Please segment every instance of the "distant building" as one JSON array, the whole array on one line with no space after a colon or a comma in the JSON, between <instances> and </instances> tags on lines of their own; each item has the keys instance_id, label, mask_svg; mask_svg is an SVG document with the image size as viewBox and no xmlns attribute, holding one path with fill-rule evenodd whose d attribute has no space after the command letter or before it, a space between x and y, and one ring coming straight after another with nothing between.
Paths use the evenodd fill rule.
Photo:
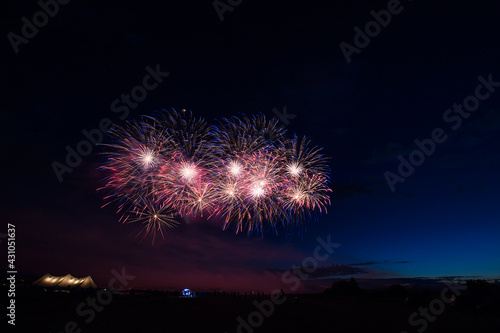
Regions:
<instances>
[{"instance_id":1,"label":"distant building","mask_svg":"<svg viewBox=\"0 0 500 333\"><path fill-rule=\"evenodd\" d=\"M33 282L33 286L38 286L48 290L58 290L87 289L97 289L97 286L90 275L82 278L75 277L69 274L62 276L54 276L48 273L43 276L37 280Z\"/></svg>"}]
</instances>

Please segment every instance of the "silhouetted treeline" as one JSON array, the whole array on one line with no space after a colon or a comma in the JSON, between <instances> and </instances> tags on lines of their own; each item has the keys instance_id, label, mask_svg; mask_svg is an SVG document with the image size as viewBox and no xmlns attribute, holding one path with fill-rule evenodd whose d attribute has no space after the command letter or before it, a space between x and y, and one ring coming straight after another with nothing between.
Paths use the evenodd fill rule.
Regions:
<instances>
[{"instance_id":1,"label":"silhouetted treeline","mask_svg":"<svg viewBox=\"0 0 500 333\"><path fill-rule=\"evenodd\" d=\"M370 290L365 290L359 287L355 279L337 281L330 287L323 292L323 298L347 298L372 300L376 302L386 302L406 304L411 307L416 306L428 306L432 301L441 299L446 296L446 304L449 306L470 311L482 311L486 312L495 311L500 311L500 285L498 282L494 283L489 283L485 280L468 280L465 284L450 286L443 283L442 287L431 289L427 287L417 286L410 288L397 284L392 285L386 288L382 288Z\"/></svg>"},{"instance_id":2,"label":"silhouetted treeline","mask_svg":"<svg viewBox=\"0 0 500 333\"><path fill-rule=\"evenodd\" d=\"M349 279L351 280L343 280L334 282L331 287L324 291L324 294L334 296L358 296L364 293L364 290L361 289L354 278Z\"/></svg>"},{"instance_id":3,"label":"silhouetted treeline","mask_svg":"<svg viewBox=\"0 0 500 333\"><path fill-rule=\"evenodd\" d=\"M476 280L468 280L466 281L467 291L479 294L487 295L490 294L498 294L500 290L500 286L498 283L494 284L489 284L486 280L482 279L478 279Z\"/></svg>"}]
</instances>

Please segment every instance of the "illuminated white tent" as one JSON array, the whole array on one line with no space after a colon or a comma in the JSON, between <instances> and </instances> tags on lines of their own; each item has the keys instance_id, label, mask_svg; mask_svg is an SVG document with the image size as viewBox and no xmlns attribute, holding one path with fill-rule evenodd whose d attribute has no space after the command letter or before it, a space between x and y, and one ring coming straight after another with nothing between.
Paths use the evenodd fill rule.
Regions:
<instances>
[{"instance_id":1,"label":"illuminated white tent","mask_svg":"<svg viewBox=\"0 0 500 333\"><path fill-rule=\"evenodd\" d=\"M33 285L39 286L44 288L65 289L73 289L77 288L88 289L96 289L97 287L91 276L87 276L82 278L78 278L68 274L64 276L54 276L48 273L43 276L37 280L33 282Z\"/></svg>"}]
</instances>

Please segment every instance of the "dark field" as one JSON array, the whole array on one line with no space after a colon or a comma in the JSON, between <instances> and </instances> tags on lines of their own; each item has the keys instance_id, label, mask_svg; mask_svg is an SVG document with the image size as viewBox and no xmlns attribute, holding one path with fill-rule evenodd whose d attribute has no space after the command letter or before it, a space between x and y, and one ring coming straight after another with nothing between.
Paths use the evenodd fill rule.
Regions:
<instances>
[{"instance_id":1,"label":"dark field","mask_svg":"<svg viewBox=\"0 0 500 333\"><path fill-rule=\"evenodd\" d=\"M431 300L437 298L440 294L428 295L424 298L405 302L402 298L367 295L359 297L329 297L320 294L306 295L286 295L286 301L280 305L276 305L269 317L262 316L263 320L261 325L249 330L242 327L238 330L237 317L242 317L247 323L249 314L257 310L253 301L268 303L269 297L217 296L206 296L191 298L180 298L159 294L125 295L114 295L105 306L96 301L96 312L87 303L88 297L96 299L96 293L82 294L31 292L24 292L17 296L16 331L29 332L236 332L407 332L415 332L423 328L422 324L411 326L408 320L410 315L422 306L428 307ZM436 316L433 322L429 322L425 332L475 332L479 333L500 332L500 311L497 305L489 303L487 307L478 308L475 300L465 300L452 305L447 305L442 313ZM261 316L254 313L254 321L258 322ZM76 313L79 305L81 315Z\"/></svg>"}]
</instances>

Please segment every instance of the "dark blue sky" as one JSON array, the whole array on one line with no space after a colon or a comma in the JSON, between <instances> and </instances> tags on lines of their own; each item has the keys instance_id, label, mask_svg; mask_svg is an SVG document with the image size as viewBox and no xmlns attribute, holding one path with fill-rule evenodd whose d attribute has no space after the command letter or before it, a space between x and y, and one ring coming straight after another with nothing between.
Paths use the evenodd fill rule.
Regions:
<instances>
[{"instance_id":1,"label":"dark blue sky","mask_svg":"<svg viewBox=\"0 0 500 333\"><path fill-rule=\"evenodd\" d=\"M500 86L500 58L498 6L489 1L463 3L402 0L391 21L347 62L339 45L343 42L355 45L355 27L363 28L374 19L370 12L386 9L390 1L245 1L224 14L221 21L211 1L164 3L145 1L134 3L73 0L66 4L26 43L19 44L17 54L7 36L11 32L22 36L23 15L31 21L40 8L34 1L7 1L1 15L3 38L1 73L3 129L2 134L3 211L7 222L16 224L18 231L18 270L41 275L47 272L54 274L92 275L105 284L112 269L125 268L136 276L136 286L175 288L188 284L196 287L269 290L280 283L282 272L313 254L319 236L341 244L323 265L339 264L348 265L330 269L337 277L380 278L440 278L448 276L500 279L500 233L499 192ZM82 130L96 128L103 117L117 123L123 122L111 107L113 101L142 83L148 65L170 74L129 113L127 120L165 108L188 109L209 122L239 113L275 115L274 108L296 115L286 127L289 132L307 136L331 158L332 180L332 205L301 237L288 240L283 235L256 237L236 236L207 222L194 221L168 233L164 240L140 242L129 234L139 226L119 224L112 208L101 209L102 200L96 190L102 175L95 170L102 161L98 147L59 182L51 166L54 161L64 163L67 145L74 148L83 137ZM384 175L387 171L397 175L400 155L407 160L417 147L414 140L430 139L435 128L442 129L446 137L414 172L391 190ZM459 125L447 110L475 95L479 84L483 100ZM324 273L304 281L305 290L318 290L331 284ZM487 88L478 76L493 82Z\"/></svg>"}]
</instances>

